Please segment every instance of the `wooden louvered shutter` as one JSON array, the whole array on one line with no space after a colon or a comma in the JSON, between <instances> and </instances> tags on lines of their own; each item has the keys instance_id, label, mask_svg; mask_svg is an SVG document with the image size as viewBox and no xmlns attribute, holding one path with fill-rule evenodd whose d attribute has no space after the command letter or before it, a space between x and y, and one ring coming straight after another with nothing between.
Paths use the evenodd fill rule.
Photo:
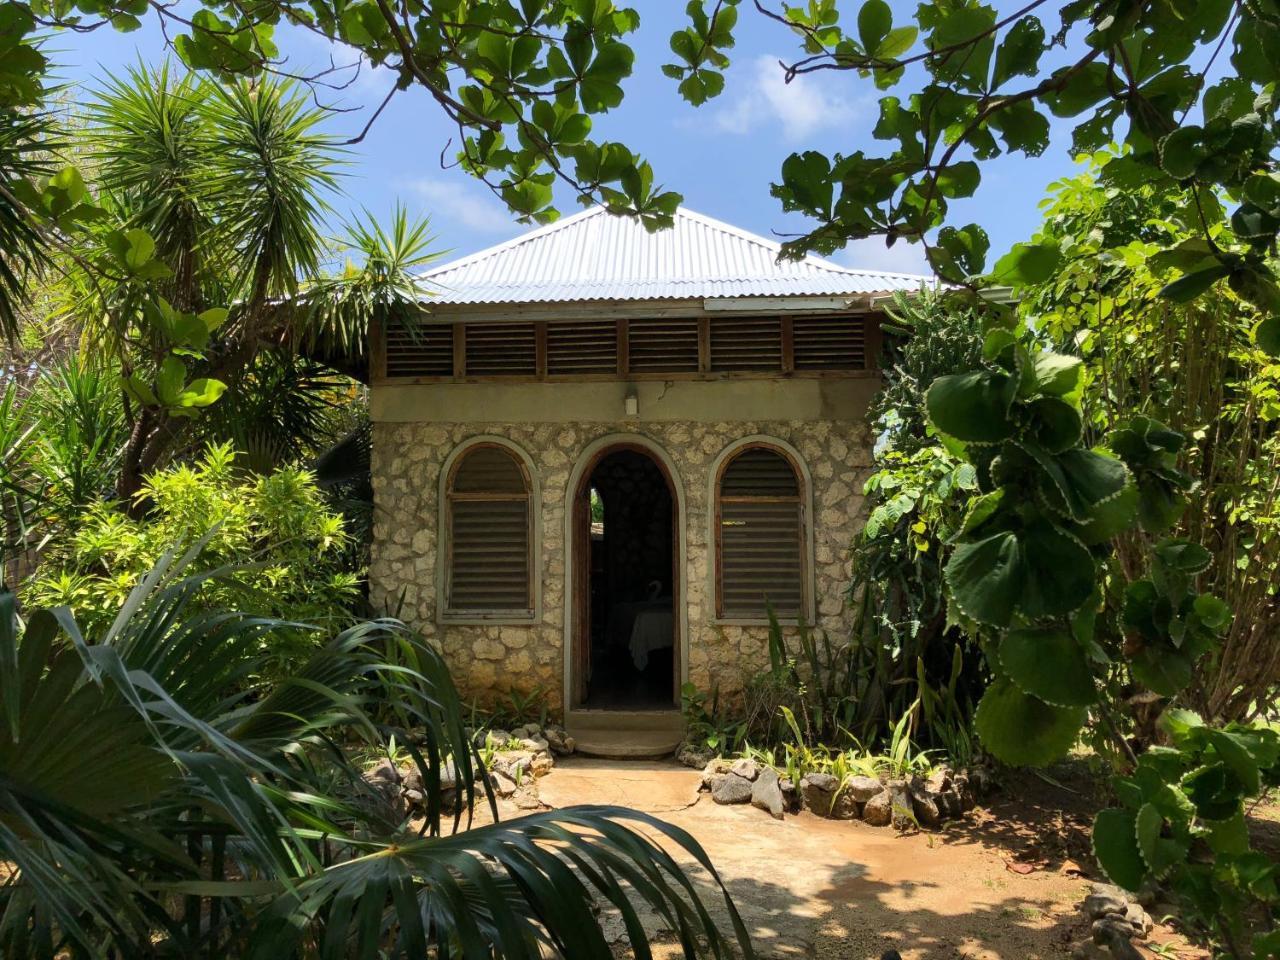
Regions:
<instances>
[{"instance_id":1,"label":"wooden louvered shutter","mask_svg":"<svg viewBox=\"0 0 1280 960\"><path fill-rule=\"evenodd\" d=\"M799 475L790 460L772 447L751 447L736 455L724 468L719 482L717 596L720 617L754 619L766 617L769 603L779 617L798 617L804 614L803 508Z\"/></svg>"},{"instance_id":2,"label":"wooden louvered shutter","mask_svg":"<svg viewBox=\"0 0 1280 960\"><path fill-rule=\"evenodd\" d=\"M710 369L716 372L749 371L779 372L782 367L782 322L780 317L743 317L739 318L714 319L710 325Z\"/></svg>"},{"instance_id":3,"label":"wooden louvered shutter","mask_svg":"<svg viewBox=\"0 0 1280 960\"><path fill-rule=\"evenodd\" d=\"M643 373L696 373L699 368L699 336L697 319L677 319L633 319L628 322L628 368L630 372Z\"/></svg>"},{"instance_id":4,"label":"wooden louvered shutter","mask_svg":"<svg viewBox=\"0 0 1280 960\"><path fill-rule=\"evenodd\" d=\"M448 486L449 536L448 580L445 605L450 612L518 614L532 614L531 563L531 506L528 480L521 464L508 450L495 446L478 446L465 453L455 467Z\"/></svg>"},{"instance_id":5,"label":"wooden louvered shutter","mask_svg":"<svg viewBox=\"0 0 1280 960\"><path fill-rule=\"evenodd\" d=\"M449 377L453 375L453 329L451 325L424 321L409 324L402 320L392 320L386 328L386 376L391 377Z\"/></svg>"},{"instance_id":6,"label":"wooden louvered shutter","mask_svg":"<svg viewBox=\"0 0 1280 960\"><path fill-rule=\"evenodd\" d=\"M547 324L547 374L552 375L591 374L595 373L612 374L618 371L618 350L617 323L611 319L606 321L554 322Z\"/></svg>"},{"instance_id":7,"label":"wooden louvered shutter","mask_svg":"<svg viewBox=\"0 0 1280 960\"><path fill-rule=\"evenodd\" d=\"M826 370L843 371L860 370L866 368L866 317L837 316L833 317L796 317L793 321L793 340L794 368L798 371L819 371Z\"/></svg>"},{"instance_id":8,"label":"wooden louvered shutter","mask_svg":"<svg viewBox=\"0 0 1280 960\"><path fill-rule=\"evenodd\" d=\"M513 322L509 323L485 323L467 324L465 328L465 370L467 376L514 376L531 377L536 374L536 331L533 323Z\"/></svg>"}]
</instances>

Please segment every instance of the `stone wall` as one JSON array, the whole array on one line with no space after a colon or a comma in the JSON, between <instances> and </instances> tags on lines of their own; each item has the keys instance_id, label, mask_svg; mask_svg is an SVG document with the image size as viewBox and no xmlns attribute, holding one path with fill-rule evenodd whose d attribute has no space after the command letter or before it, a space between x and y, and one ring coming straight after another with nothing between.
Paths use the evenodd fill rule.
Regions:
<instances>
[{"instance_id":1,"label":"stone wall","mask_svg":"<svg viewBox=\"0 0 1280 960\"><path fill-rule=\"evenodd\" d=\"M642 436L661 447L675 465L684 503L683 523L687 542L685 603L688 619L688 678L701 689L719 688L722 698L736 695L748 675L767 667L767 627L716 623L709 567L712 549L709 513L710 473L718 455L741 438L760 434L787 442L800 453L812 481L814 572L818 626L836 636L846 635L849 626L844 594L849 580L848 548L862 521L862 488L870 467L870 434L863 420L668 422L625 421L576 425L541 423L374 423L373 479L376 505L370 581L374 607L399 616L441 645L465 698L491 703L511 689L526 693L541 686L553 714L563 707L566 553L564 541L566 496L571 473L593 441L612 436ZM535 517L540 539L541 613L537 623L494 625L439 624L437 620L437 570L440 475L443 464L460 443L477 436L504 437L529 454L539 479L540 499Z\"/></svg>"}]
</instances>

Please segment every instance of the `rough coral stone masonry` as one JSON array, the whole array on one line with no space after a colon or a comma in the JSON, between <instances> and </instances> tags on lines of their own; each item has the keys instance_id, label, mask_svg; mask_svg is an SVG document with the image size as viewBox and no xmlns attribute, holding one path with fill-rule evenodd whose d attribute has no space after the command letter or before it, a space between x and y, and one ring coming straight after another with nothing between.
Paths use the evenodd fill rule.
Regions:
<instances>
[{"instance_id":1,"label":"rough coral stone masonry","mask_svg":"<svg viewBox=\"0 0 1280 960\"><path fill-rule=\"evenodd\" d=\"M863 519L861 491L871 464L869 428L861 419L769 422L621 422L577 425L546 423L375 423L373 469L376 506L370 578L374 606L402 618L441 646L465 698L491 704L513 690L525 695L540 687L553 713L563 707L565 590L566 584L565 513L570 475L592 443L606 437L645 437L661 448L675 465L684 503L683 525L687 542L685 603L688 619L688 679L703 690L719 689L722 699L740 693L745 677L768 666L767 626L716 623L711 581L710 474L719 453L743 438L760 435L786 441L799 452L812 484L813 554L811 558L818 627L839 638L849 630L845 596L850 578L848 548ZM477 436L500 436L529 454L538 477L540 499L535 516L540 542L541 613L537 622L526 624L440 624L437 615L437 561L443 554L439 525L442 464L459 445Z\"/></svg>"}]
</instances>

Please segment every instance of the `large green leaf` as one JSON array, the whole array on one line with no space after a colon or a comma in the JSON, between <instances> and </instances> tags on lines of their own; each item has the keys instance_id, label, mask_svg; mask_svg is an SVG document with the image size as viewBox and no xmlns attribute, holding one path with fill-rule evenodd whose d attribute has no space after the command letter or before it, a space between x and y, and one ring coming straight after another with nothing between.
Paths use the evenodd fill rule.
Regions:
<instances>
[{"instance_id":1,"label":"large green leaf","mask_svg":"<svg viewBox=\"0 0 1280 960\"><path fill-rule=\"evenodd\" d=\"M975 371L941 377L930 386L926 396L926 406L930 419L939 430L960 440L971 443L993 443L1012 436L1013 425L1008 416L1016 387L1014 378L1003 372Z\"/></svg>"},{"instance_id":2,"label":"large green leaf","mask_svg":"<svg viewBox=\"0 0 1280 960\"><path fill-rule=\"evenodd\" d=\"M1079 523L1086 523L1099 507L1119 497L1130 479L1129 472L1121 460L1100 451L1071 448L1055 456L1037 455L1036 459L1042 471L1040 491L1050 509Z\"/></svg>"},{"instance_id":3,"label":"large green leaf","mask_svg":"<svg viewBox=\"0 0 1280 960\"><path fill-rule=\"evenodd\" d=\"M1046 241L1041 243L1015 244L1011 251L997 262L992 273L993 279L998 283L1016 286L1040 283L1048 279L1061 261L1061 250L1055 241Z\"/></svg>"},{"instance_id":4,"label":"large green leaf","mask_svg":"<svg viewBox=\"0 0 1280 960\"><path fill-rule=\"evenodd\" d=\"M1056 706L1087 706L1097 701L1097 694L1091 670L1080 644L1072 634L1060 628L1050 627L1042 629L1013 629L1001 640L999 646L999 661L1006 675L1025 692Z\"/></svg>"},{"instance_id":5,"label":"large green leaf","mask_svg":"<svg viewBox=\"0 0 1280 960\"><path fill-rule=\"evenodd\" d=\"M1002 41L996 52L991 84L993 90L998 88L1015 75L1033 76L1040 57L1045 48L1045 30L1037 17L1027 16L1017 21Z\"/></svg>"},{"instance_id":6,"label":"large green leaf","mask_svg":"<svg viewBox=\"0 0 1280 960\"><path fill-rule=\"evenodd\" d=\"M1130 479L1118 495L1091 509L1088 521L1074 529L1075 534L1086 544L1090 546L1106 542L1133 527L1136 521L1139 495L1137 485Z\"/></svg>"},{"instance_id":7,"label":"large green leaf","mask_svg":"<svg viewBox=\"0 0 1280 960\"><path fill-rule=\"evenodd\" d=\"M1136 891L1146 877L1147 867L1138 844L1136 814L1129 810L1112 808L1100 811L1095 818L1092 838L1094 853L1099 865L1112 882L1128 890Z\"/></svg>"},{"instance_id":8,"label":"large green leaf","mask_svg":"<svg viewBox=\"0 0 1280 960\"><path fill-rule=\"evenodd\" d=\"M1178 837L1164 837L1165 817L1153 803L1145 803L1138 810L1135 819L1135 834L1139 849L1150 873L1157 878L1163 876L1170 868L1185 861L1189 845Z\"/></svg>"},{"instance_id":9,"label":"large green leaf","mask_svg":"<svg viewBox=\"0 0 1280 960\"><path fill-rule=\"evenodd\" d=\"M1016 536L1010 532L1003 532L973 543L962 543L956 547L944 570L945 579L953 600L966 615L980 622L1000 626L1009 625L1023 589L1025 573Z\"/></svg>"},{"instance_id":10,"label":"large green leaf","mask_svg":"<svg viewBox=\"0 0 1280 960\"><path fill-rule=\"evenodd\" d=\"M1087 715L1085 709L1054 706L1024 692L1008 679L1001 678L994 682L984 694L976 712L975 725L983 745L1000 761L1014 765L1042 767L1064 756L1076 742Z\"/></svg>"},{"instance_id":11,"label":"large green leaf","mask_svg":"<svg viewBox=\"0 0 1280 960\"><path fill-rule=\"evenodd\" d=\"M1031 419L1026 434L1029 440L1042 447L1050 454L1061 453L1077 445L1082 434L1083 422L1079 410L1072 404L1058 397L1042 396L1025 405Z\"/></svg>"},{"instance_id":12,"label":"large green leaf","mask_svg":"<svg viewBox=\"0 0 1280 960\"><path fill-rule=\"evenodd\" d=\"M1031 374L1024 384L1025 395L1031 395L1038 392L1058 397L1064 397L1076 393L1082 384L1083 364L1079 358L1048 351L1042 351L1034 355L1031 367Z\"/></svg>"},{"instance_id":13,"label":"large green leaf","mask_svg":"<svg viewBox=\"0 0 1280 960\"><path fill-rule=\"evenodd\" d=\"M1193 673L1193 663L1187 655L1180 651L1161 644L1148 644L1130 656L1130 666L1135 679L1154 692L1166 697L1174 697L1190 684Z\"/></svg>"},{"instance_id":14,"label":"large green leaf","mask_svg":"<svg viewBox=\"0 0 1280 960\"><path fill-rule=\"evenodd\" d=\"M1095 583L1096 565L1087 548L1073 535L1047 522L1038 522L1019 535L1025 572L1018 607L1020 612L1032 620L1061 616L1078 610L1091 596Z\"/></svg>"}]
</instances>

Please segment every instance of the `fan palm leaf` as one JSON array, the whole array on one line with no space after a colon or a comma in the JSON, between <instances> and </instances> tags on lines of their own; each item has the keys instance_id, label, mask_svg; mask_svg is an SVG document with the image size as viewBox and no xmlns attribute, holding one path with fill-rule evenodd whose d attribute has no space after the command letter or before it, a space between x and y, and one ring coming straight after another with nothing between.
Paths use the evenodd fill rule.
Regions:
<instances>
[{"instance_id":1,"label":"fan palm leaf","mask_svg":"<svg viewBox=\"0 0 1280 960\"><path fill-rule=\"evenodd\" d=\"M707 857L689 835L643 814L607 807L572 808L459 831L459 823L489 791L475 786L480 763L463 725L463 710L444 663L433 649L396 620L362 622L333 638L296 672L269 689L255 687L261 635L281 624L230 612L193 614L189 603L204 582L231 571L187 572L198 545L181 558L163 561L133 592L112 625L91 639L82 636L69 610L38 611L18 630L11 593L0 597L0 858L17 868L0 892L0 946L6 957L47 960L65 948L88 955L153 953L161 941L184 955L273 957L471 957L612 957L594 912L604 902L620 911L637 957L648 957L639 911L655 911L678 936L687 955L731 956L731 945L750 955L749 939ZM415 825L393 812L343 744L384 752L392 738L409 745L428 797L426 819ZM664 844L686 851L708 876L733 930L721 934L699 889ZM231 868L212 877L203 865L213 835ZM447 762L456 768L457 792L447 803L440 775Z\"/></svg>"}]
</instances>

